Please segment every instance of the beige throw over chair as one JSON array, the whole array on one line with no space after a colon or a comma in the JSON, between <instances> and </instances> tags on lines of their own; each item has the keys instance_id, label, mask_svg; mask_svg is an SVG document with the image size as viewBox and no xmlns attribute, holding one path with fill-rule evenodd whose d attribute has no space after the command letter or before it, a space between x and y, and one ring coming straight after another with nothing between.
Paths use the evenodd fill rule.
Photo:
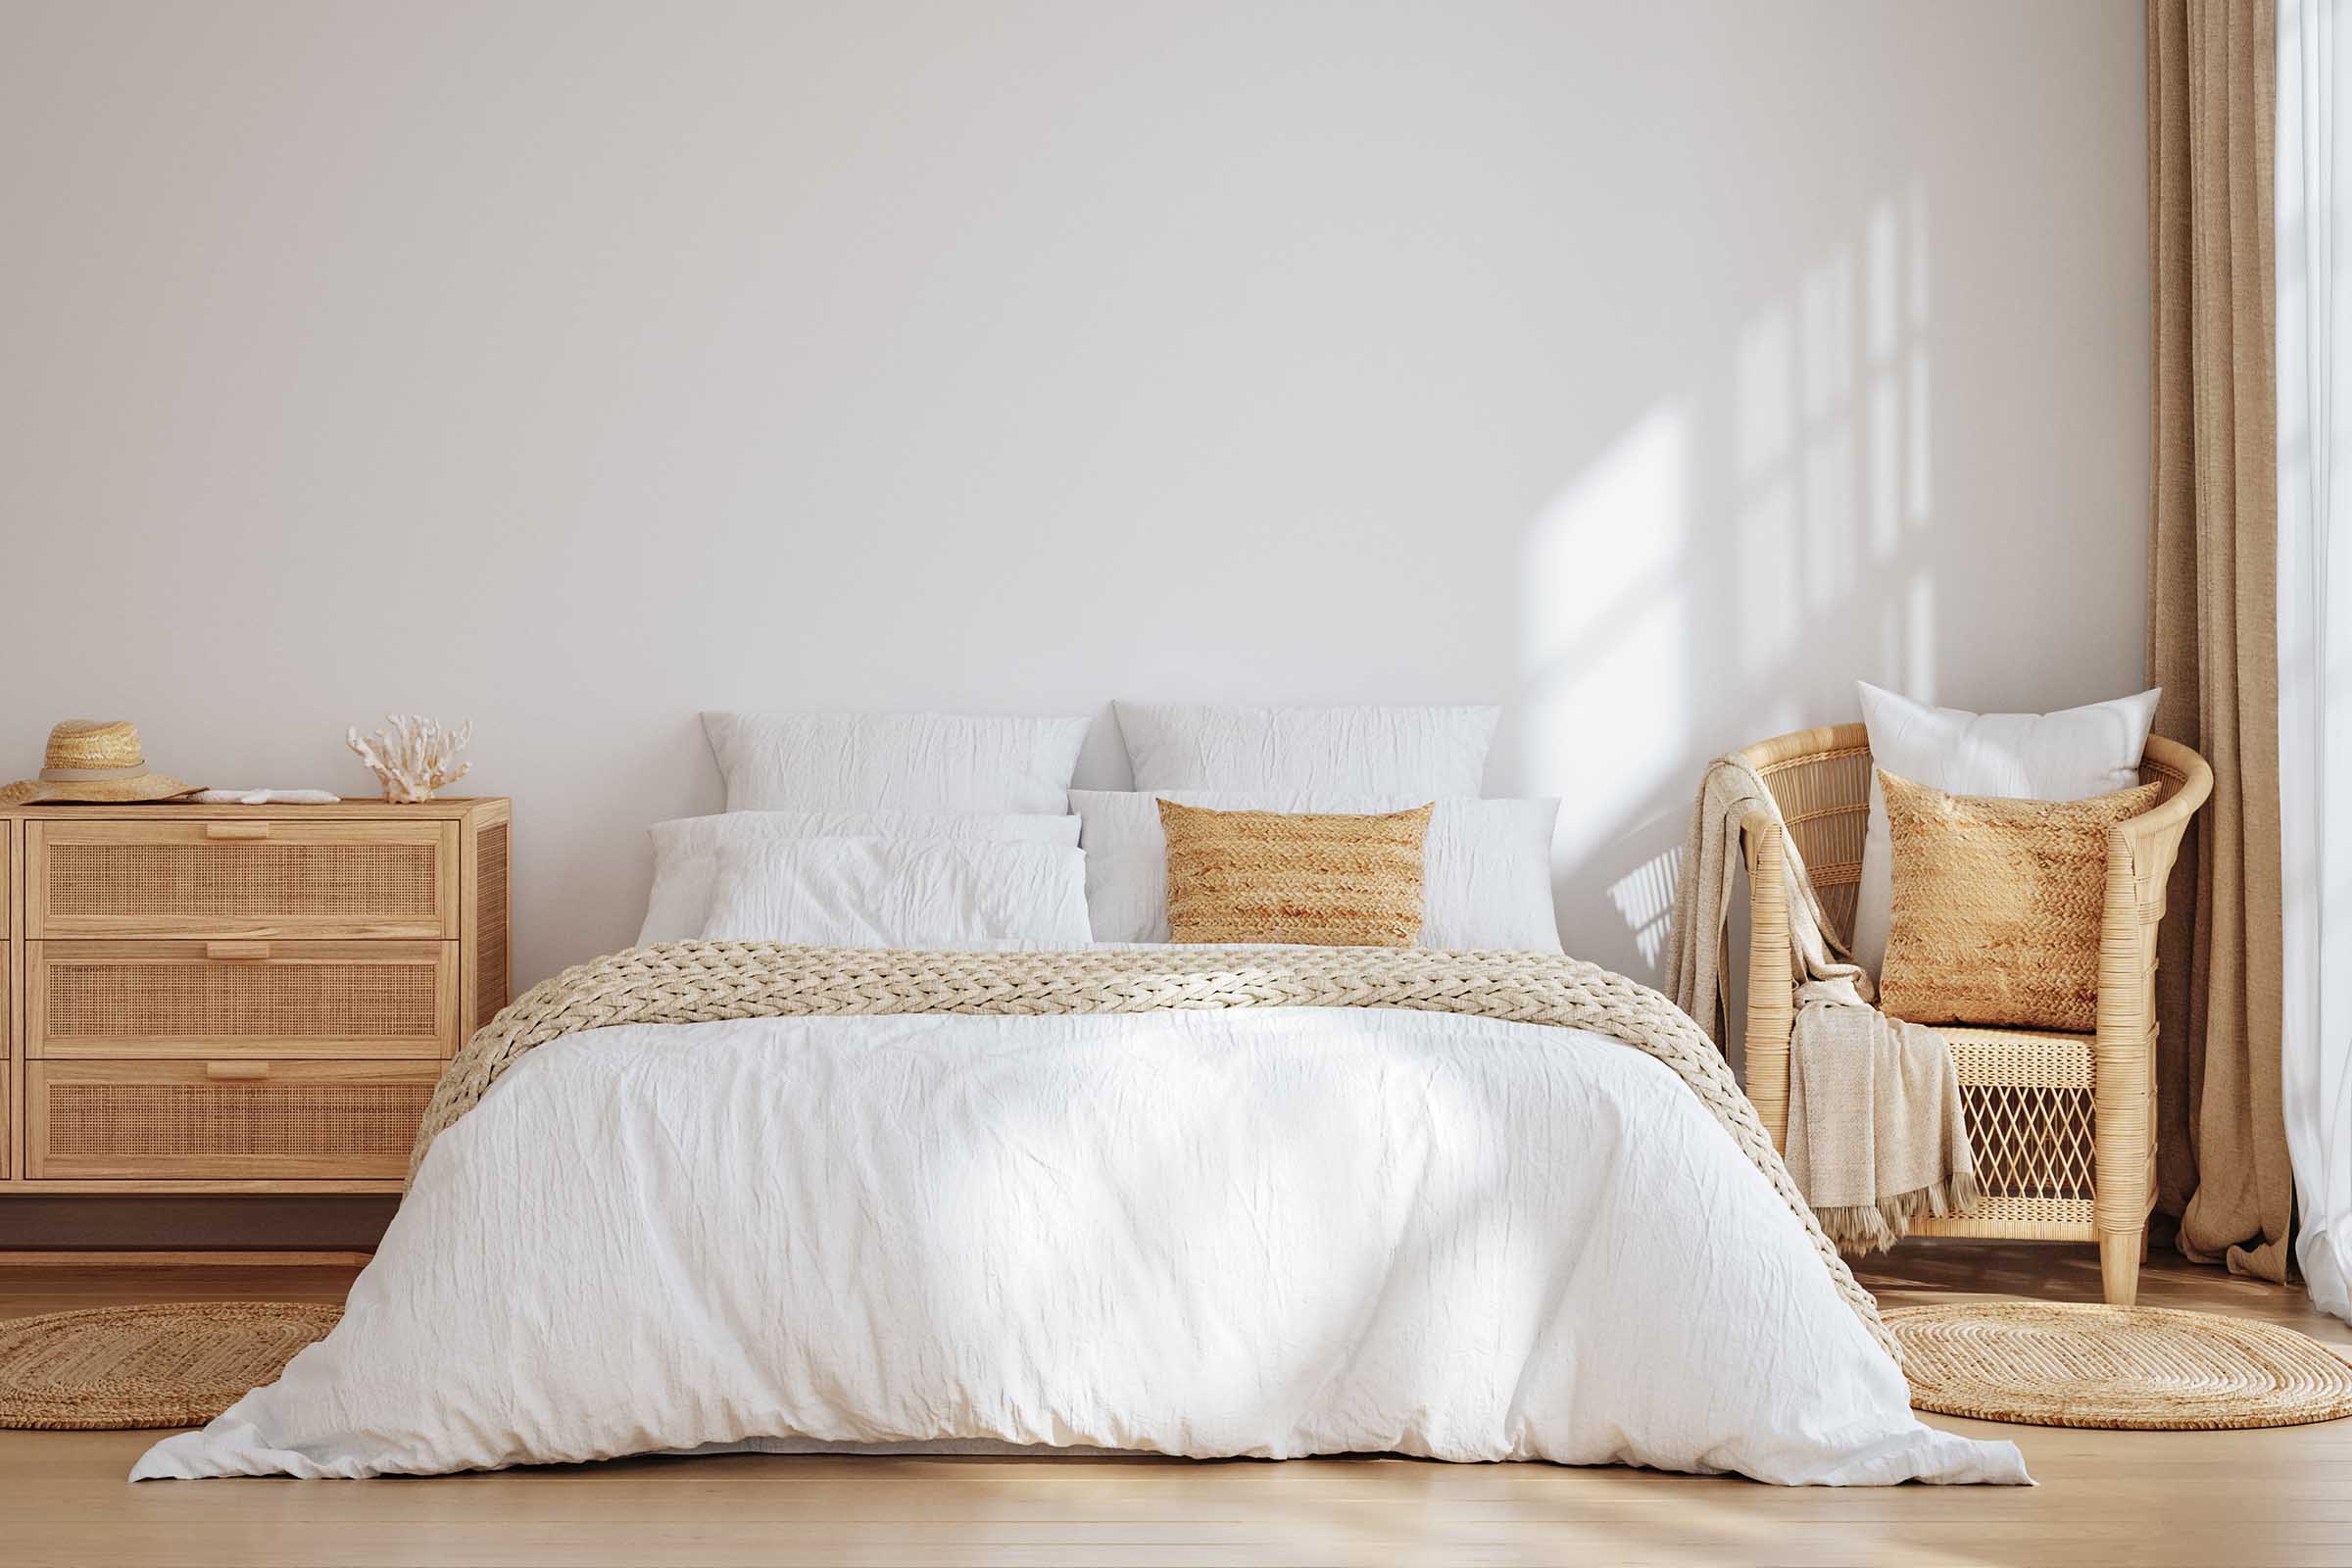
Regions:
<instances>
[{"instance_id":1,"label":"beige throw over chair","mask_svg":"<svg viewBox=\"0 0 2352 1568\"><path fill-rule=\"evenodd\" d=\"M2142 757L2141 779L2164 786L2157 806L2109 831L2095 1033L2081 1035L1947 1025L1984 1197L1962 1214L1915 1221L1914 1234L2060 1241L2098 1241L2105 1299L2111 1304L2132 1305L2154 1190L2156 942L2169 874L2189 819L2212 791L2212 770L2194 750L2152 736ZM1841 940L1851 936L1873 771L1865 726L1854 723L1796 732L1747 748L1741 754L1768 785L1828 915ZM1743 823L1743 852L1750 877L1750 936L1745 1013L1746 1091L1776 1145L1785 1146L1788 1109L1788 1052L1794 1012L1783 841L1760 812Z\"/></svg>"}]
</instances>

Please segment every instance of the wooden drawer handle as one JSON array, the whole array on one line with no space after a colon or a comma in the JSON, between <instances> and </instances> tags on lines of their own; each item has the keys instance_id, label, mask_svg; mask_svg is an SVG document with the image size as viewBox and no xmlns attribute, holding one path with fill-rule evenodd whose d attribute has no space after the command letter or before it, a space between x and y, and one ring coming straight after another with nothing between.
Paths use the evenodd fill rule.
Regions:
<instances>
[{"instance_id":1,"label":"wooden drawer handle","mask_svg":"<svg viewBox=\"0 0 2352 1568\"><path fill-rule=\"evenodd\" d=\"M204 1064L207 1079L259 1079L269 1077L271 1063L265 1060L209 1060Z\"/></svg>"},{"instance_id":2,"label":"wooden drawer handle","mask_svg":"<svg viewBox=\"0 0 2352 1568\"><path fill-rule=\"evenodd\" d=\"M215 960L268 960L271 956L270 944L265 942L209 941L205 945L207 958Z\"/></svg>"},{"instance_id":3,"label":"wooden drawer handle","mask_svg":"<svg viewBox=\"0 0 2352 1568\"><path fill-rule=\"evenodd\" d=\"M270 823L265 822L220 821L205 823L205 837L215 840L265 840L270 837Z\"/></svg>"}]
</instances>

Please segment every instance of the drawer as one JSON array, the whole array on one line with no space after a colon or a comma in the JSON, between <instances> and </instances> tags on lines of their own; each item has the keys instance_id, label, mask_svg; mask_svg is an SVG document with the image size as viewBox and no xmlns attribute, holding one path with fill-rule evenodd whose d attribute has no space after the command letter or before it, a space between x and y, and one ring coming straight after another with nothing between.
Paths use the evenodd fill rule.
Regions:
<instances>
[{"instance_id":1,"label":"drawer","mask_svg":"<svg viewBox=\"0 0 2352 1568\"><path fill-rule=\"evenodd\" d=\"M320 1179L396 1181L405 1176L412 1141L441 1068L433 1061L31 1061L25 1062L24 1175L30 1180Z\"/></svg>"},{"instance_id":2,"label":"drawer","mask_svg":"<svg viewBox=\"0 0 2352 1568\"><path fill-rule=\"evenodd\" d=\"M433 941L317 943L215 940L176 942L30 942L25 944L24 1039L31 1057L440 1057L460 1044L458 945Z\"/></svg>"},{"instance_id":3,"label":"drawer","mask_svg":"<svg viewBox=\"0 0 2352 1568\"><path fill-rule=\"evenodd\" d=\"M25 828L25 928L28 937L457 938L457 826L455 822L303 821L240 818L212 820L31 822Z\"/></svg>"}]
</instances>

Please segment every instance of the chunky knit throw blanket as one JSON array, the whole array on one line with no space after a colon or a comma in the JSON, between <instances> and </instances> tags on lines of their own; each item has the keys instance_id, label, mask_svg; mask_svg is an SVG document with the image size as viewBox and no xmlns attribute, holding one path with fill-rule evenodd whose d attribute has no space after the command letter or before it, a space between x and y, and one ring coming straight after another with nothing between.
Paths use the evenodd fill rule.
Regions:
<instances>
[{"instance_id":1,"label":"chunky knit throw blanket","mask_svg":"<svg viewBox=\"0 0 2352 1568\"><path fill-rule=\"evenodd\" d=\"M1888 1353L1901 1357L1874 1303L1821 1229L1719 1052L1688 1014L1653 990L1592 964L1554 955L1347 948L1186 948L1110 952L937 953L791 947L764 943L678 943L632 949L565 971L533 988L479 1030L442 1074L411 1156L413 1174L434 1138L473 1105L508 1067L533 1047L597 1027L805 1015L1131 1013L1172 1008L1336 1006L1408 1008L1588 1030L1619 1039L1672 1067L1802 1222L1839 1293Z\"/></svg>"}]
</instances>

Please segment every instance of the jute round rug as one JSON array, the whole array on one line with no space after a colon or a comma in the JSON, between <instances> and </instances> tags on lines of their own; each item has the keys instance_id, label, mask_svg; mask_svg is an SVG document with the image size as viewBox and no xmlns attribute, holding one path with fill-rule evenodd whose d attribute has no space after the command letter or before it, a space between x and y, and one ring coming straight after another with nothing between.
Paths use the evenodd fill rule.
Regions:
<instances>
[{"instance_id":1,"label":"jute round rug","mask_svg":"<svg viewBox=\"0 0 2352 1568\"><path fill-rule=\"evenodd\" d=\"M77 1310L0 1322L0 1429L123 1429L191 1426L209 1422L252 1388L274 1381L295 1352L324 1336L342 1314L339 1304L284 1301L206 1301Z\"/></svg>"},{"instance_id":2,"label":"jute round rug","mask_svg":"<svg viewBox=\"0 0 2352 1568\"><path fill-rule=\"evenodd\" d=\"M2317 1340L2276 1324L2187 1310L2021 1301L1973 1301L1885 1310L1883 1317L1902 1346L1915 1409L2011 1423L2097 1429L2212 1430L2296 1425L2352 1415L2352 1363Z\"/></svg>"}]
</instances>

